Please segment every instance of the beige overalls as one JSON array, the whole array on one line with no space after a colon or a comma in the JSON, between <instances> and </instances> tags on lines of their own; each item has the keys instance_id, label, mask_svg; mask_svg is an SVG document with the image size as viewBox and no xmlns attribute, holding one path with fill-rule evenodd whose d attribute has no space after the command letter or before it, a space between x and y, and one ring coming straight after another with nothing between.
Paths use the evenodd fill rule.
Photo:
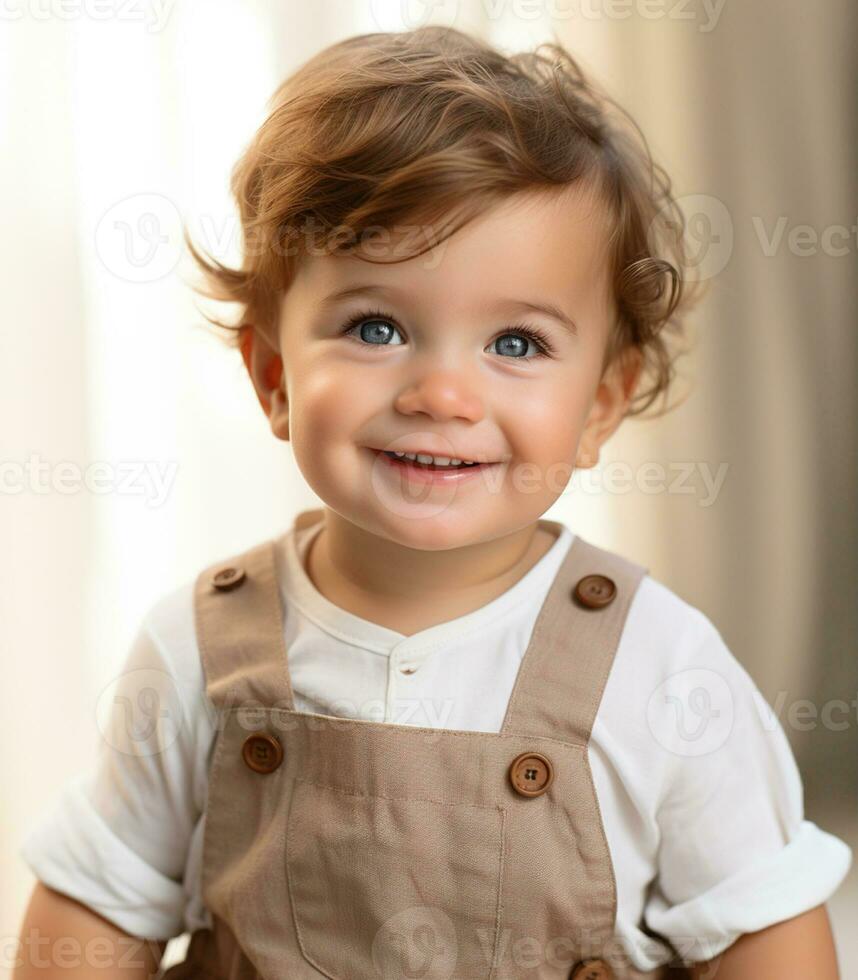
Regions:
<instances>
[{"instance_id":1,"label":"beige overalls","mask_svg":"<svg viewBox=\"0 0 858 980\"><path fill-rule=\"evenodd\" d=\"M540 610L499 733L418 727L294 711L284 638L284 613L276 577L274 543L270 540L204 570L195 583L195 620L208 694L220 718L209 773L201 888L214 928L194 931L185 960L163 973L170 980L306 980L323 977L339 980L622 980L687 976L678 970L642 973L633 967L614 936L616 905L615 879L587 756L588 740L632 598L646 568L575 537ZM298 515L295 530L322 520L321 508ZM542 519L542 527L559 534L560 524Z\"/></svg>"}]
</instances>

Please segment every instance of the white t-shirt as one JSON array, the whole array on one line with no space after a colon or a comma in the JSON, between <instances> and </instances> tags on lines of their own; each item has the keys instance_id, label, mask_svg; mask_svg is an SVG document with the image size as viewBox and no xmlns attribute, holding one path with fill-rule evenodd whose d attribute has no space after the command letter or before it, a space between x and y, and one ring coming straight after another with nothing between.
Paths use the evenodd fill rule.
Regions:
<instances>
[{"instance_id":1,"label":"white t-shirt","mask_svg":"<svg viewBox=\"0 0 858 980\"><path fill-rule=\"evenodd\" d=\"M850 869L851 851L844 842L803 818L803 785L781 724L706 616L647 574L634 596L592 732L589 759L616 878L617 902L616 936L641 970L651 969L671 958L666 946L643 931L645 927L667 936L680 952L697 961L714 956L742 935L794 916L828 900ZM42 882L79 900L132 935L162 940L212 923L199 893L208 765L216 728L216 712L207 697L194 626L192 581L160 599L146 615L117 681L99 701L101 737L96 761L85 775L68 783L18 852ZM498 732L541 603L574 537L566 526L550 550L510 589L480 609L407 637L340 609L316 590L304 568L305 551L322 523L286 532L276 556L285 609L285 636L296 710L402 724Z\"/></svg>"}]
</instances>

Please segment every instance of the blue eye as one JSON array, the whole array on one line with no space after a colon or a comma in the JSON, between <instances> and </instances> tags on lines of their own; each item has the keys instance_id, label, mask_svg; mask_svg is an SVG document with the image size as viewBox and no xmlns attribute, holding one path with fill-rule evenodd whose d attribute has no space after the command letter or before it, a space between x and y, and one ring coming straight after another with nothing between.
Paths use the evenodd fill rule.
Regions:
<instances>
[{"instance_id":1,"label":"blue eye","mask_svg":"<svg viewBox=\"0 0 858 980\"><path fill-rule=\"evenodd\" d=\"M516 359L529 360L549 356L555 352L548 339L539 331L526 325L519 325L508 330L492 343L498 343L507 338L523 337L533 343L538 349L538 353L530 357L517 357ZM511 347L513 352L519 350L527 351L527 342L523 345L519 342Z\"/></svg>"},{"instance_id":2,"label":"blue eye","mask_svg":"<svg viewBox=\"0 0 858 980\"><path fill-rule=\"evenodd\" d=\"M380 311L364 311L351 316L343 327L343 333L350 336L356 328L361 327L357 332L361 342L368 345L381 346L393 346L387 342L393 332L399 332L392 318Z\"/></svg>"},{"instance_id":3,"label":"blue eye","mask_svg":"<svg viewBox=\"0 0 858 980\"><path fill-rule=\"evenodd\" d=\"M342 327L343 335L354 336L357 342L369 346L400 346L401 343L388 343L392 335L400 333L394 317L377 309L359 312L350 317ZM505 343L506 354L517 360L530 360L553 355L554 349L547 337L540 331L526 324L522 324L508 329L491 343L496 344L508 338L519 338L518 343ZM528 347L527 340L537 347L537 354L525 356ZM526 340L522 345L520 337Z\"/></svg>"}]
</instances>

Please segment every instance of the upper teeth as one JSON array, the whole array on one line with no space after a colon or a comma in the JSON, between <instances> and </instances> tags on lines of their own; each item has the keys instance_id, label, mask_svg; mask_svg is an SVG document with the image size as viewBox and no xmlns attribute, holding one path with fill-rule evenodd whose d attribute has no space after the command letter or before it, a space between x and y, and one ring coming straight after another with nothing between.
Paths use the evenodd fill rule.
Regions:
<instances>
[{"instance_id":1,"label":"upper teeth","mask_svg":"<svg viewBox=\"0 0 858 980\"><path fill-rule=\"evenodd\" d=\"M399 452L393 452L398 457L403 457L426 464L443 465L458 465L463 463L466 465L477 465L473 462L459 459L440 456Z\"/></svg>"}]
</instances>

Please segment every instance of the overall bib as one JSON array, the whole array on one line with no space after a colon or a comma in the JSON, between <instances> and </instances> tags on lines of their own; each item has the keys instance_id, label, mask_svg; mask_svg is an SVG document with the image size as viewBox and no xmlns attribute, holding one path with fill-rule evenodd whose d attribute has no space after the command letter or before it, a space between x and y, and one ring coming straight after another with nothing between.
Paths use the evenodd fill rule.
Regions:
<instances>
[{"instance_id":1,"label":"overall bib","mask_svg":"<svg viewBox=\"0 0 858 980\"><path fill-rule=\"evenodd\" d=\"M518 672L500 733L438 729L298 712L294 710L284 637L284 619L272 539L204 570L195 582L195 621L208 695L218 712L205 818L201 890L214 927L193 932L185 960L164 972L165 980L519 980L636 980L686 976L685 971L640 972L613 937L616 909L615 878L587 757L588 740L633 595L647 569L576 536L547 593ZM323 520L321 508L298 515L295 530ZM541 519L541 526L558 534L558 523Z\"/></svg>"}]
</instances>

